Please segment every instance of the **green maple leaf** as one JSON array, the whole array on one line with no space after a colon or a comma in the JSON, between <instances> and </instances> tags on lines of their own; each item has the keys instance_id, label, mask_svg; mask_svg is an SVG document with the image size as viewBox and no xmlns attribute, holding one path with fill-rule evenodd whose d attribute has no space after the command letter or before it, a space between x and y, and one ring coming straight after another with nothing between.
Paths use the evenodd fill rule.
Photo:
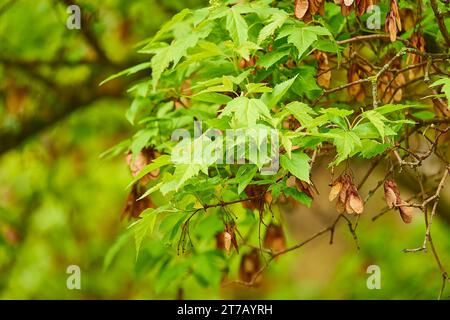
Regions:
<instances>
[{"instance_id":1,"label":"green maple leaf","mask_svg":"<svg viewBox=\"0 0 450 320\"><path fill-rule=\"evenodd\" d=\"M222 110L221 116L233 116L233 120L235 125L241 127L255 127L257 120L262 118L271 119L271 116L269 110L262 100L258 99L250 99L246 97L238 97L229 102L226 107Z\"/></svg>"},{"instance_id":2,"label":"green maple leaf","mask_svg":"<svg viewBox=\"0 0 450 320\"><path fill-rule=\"evenodd\" d=\"M298 25L291 25L283 29L280 33L278 37L279 39L287 36L287 41L293 44L297 49L299 53L298 58L302 58L301 57L315 41L319 39L318 36L332 36L330 32L326 28L319 26L303 26L296 24Z\"/></svg>"}]
</instances>

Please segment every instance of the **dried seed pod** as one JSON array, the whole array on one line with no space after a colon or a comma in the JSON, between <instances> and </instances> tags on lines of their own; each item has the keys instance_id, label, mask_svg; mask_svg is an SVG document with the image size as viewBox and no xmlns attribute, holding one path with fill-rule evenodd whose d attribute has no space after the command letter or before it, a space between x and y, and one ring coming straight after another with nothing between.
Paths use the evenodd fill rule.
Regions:
<instances>
[{"instance_id":1,"label":"dried seed pod","mask_svg":"<svg viewBox=\"0 0 450 320\"><path fill-rule=\"evenodd\" d=\"M228 232L224 232L224 247L227 253L229 254L230 252L232 239L232 235L229 233Z\"/></svg>"},{"instance_id":2,"label":"dried seed pod","mask_svg":"<svg viewBox=\"0 0 450 320\"><path fill-rule=\"evenodd\" d=\"M342 182L339 180L337 180L332 184L331 189L329 195L329 200L330 202L334 200L340 193L343 186Z\"/></svg>"},{"instance_id":3,"label":"dried seed pod","mask_svg":"<svg viewBox=\"0 0 450 320\"><path fill-rule=\"evenodd\" d=\"M391 10L394 14L396 24L398 31L401 31L402 29L401 21L400 16L399 10L397 2L397 0L391 0Z\"/></svg>"},{"instance_id":4,"label":"dried seed pod","mask_svg":"<svg viewBox=\"0 0 450 320\"><path fill-rule=\"evenodd\" d=\"M258 56L253 56L247 61L246 65L247 63L247 67L251 67L255 66L256 63L258 59Z\"/></svg>"},{"instance_id":5,"label":"dried seed pod","mask_svg":"<svg viewBox=\"0 0 450 320\"><path fill-rule=\"evenodd\" d=\"M397 192L394 190L398 190L397 186L394 181L390 180L386 180L384 183L384 193L386 202L388 207L392 209L396 206L397 202L397 197L398 199Z\"/></svg>"},{"instance_id":6,"label":"dried seed pod","mask_svg":"<svg viewBox=\"0 0 450 320\"><path fill-rule=\"evenodd\" d=\"M390 5L390 10L388 13L386 17L385 27L385 31L389 33L391 42L393 42L396 40L397 32L402 30L401 29L401 22L397 1L395 0L391 0Z\"/></svg>"},{"instance_id":7,"label":"dried seed pod","mask_svg":"<svg viewBox=\"0 0 450 320\"><path fill-rule=\"evenodd\" d=\"M397 26L394 14L391 10L387 15L385 22L385 31L389 34L391 42L393 42L396 40L397 32Z\"/></svg>"},{"instance_id":8,"label":"dried seed pod","mask_svg":"<svg viewBox=\"0 0 450 320\"><path fill-rule=\"evenodd\" d=\"M364 208L363 200L362 199L358 193L357 192L352 192L349 198L348 203L349 203L351 208L354 213L359 214L360 214L363 212Z\"/></svg>"},{"instance_id":9,"label":"dried seed pod","mask_svg":"<svg viewBox=\"0 0 450 320\"><path fill-rule=\"evenodd\" d=\"M412 220L412 211L411 207L408 207L408 203L402 200L400 195L400 191L395 181L387 179L384 184L385 198L387 204L389 208L398 208L400 215L402 219L405 223L410 223Z\"/></svg>"},{"instance_id":10,"label":"dried seed pod","mask_svg":"<svg viewBox=\"0 0 450 320\"><path fill-rule=\"evenodd\" d=\"M282 251L287 248L286 247L286 241L284 233L283 228L272 223L267 227L266 232L263 244L265 248L272 250L272 252L278 252Z\"/></svg>"},{"instance_id":11,"label":"dried seed pod","mask_svg":"<svg viewBox=\"0 0 450 320\"><path fill-rule=\"evenodd\" d=\"M236 225L232 222L228 222L230 223L226 223L225 228L223 233L224 243L224 247L225 251L229 254L231 251L231 246L232 244L236 251L239 255L239 248L237 243L236 234Z\"/></svg>"},{"instance_id":12,"label":"dried seed pod","mask_svg":"<svg viewBox=\"0 0 450 320\"><path fill-rule=\"evenodd\" d=\"M267 185L248 185L244 190L248 197L251 198L256 198L248 201L242 202L243 207L246 208L253 210L255 209L260 210L262 210L264 205L266 201L265 193L267 189Z\"/></svg>"},{"instance_id":13,"label":"dried seed pod","mask_svg":"<svg viewBox=\"0 0 450 320\"><path fill-rule=\"evenodd\" d=\"M273 199L272 193L270 192L266 192L264 196L264 201L268 204L270 205L272 203Z\"/></svg>"},{"instance_id":14,"label":"dried seed pod","mask_svg":"<svg viewBox=\"0 0 450 320\"><path fill-rule=\"evenodd\" d=\"M344 0L341 0L340 5L341 3L341 13L343 16L347 16L351 13L352 7L351 5L349 6L346 5Z\"/></svg>"},{"instance_id":15,"label":"dried seed pod","mask_svg":"<svg viewBox=\"0 0 450 320\"><path fill-rule=\"evenodd\" d=\"M352 62L347 73L347 79L348 83L350 83L358 81L364 78L365 78L367 73L365 68L361 66L358 62ZM349 96L353 97L358 101L360 102L364 100L365 96L365 91L364 86L360 83L348 87L347 91L349 95Z\"/></svg>"},{"instance_id":16,"label":"dried seed pod","mask_svg":"<svg viewBox=\"0 0 450 320\"><path fill-rule=\"evenodd\" d=\"M405 85L406 81L406 80L403 74L401 73L397 75L394 80L393 83L395 89L393 91L394 96L393 97L394 102L399 102L402 100L403 94L403 90L400 88Z\"/></svg>"},{"instance_id":17,"label":"dried seed pod","mask_svg":"<svg viewBox=\"0 0 450 320\"><path fill-rule=\"evenodd\" d=\"M367 0L357 0L356 5L356 12L357 16L362 16L365 12L368 6Z\"/></svg>"},{"instance_id":18,"label":"dried seed pod","mask_svg":"<svg viewBox=\"0 0 450 320\"><path fill-rule=\"evenodd\" d=\"M296 0L295 3L294 13L296 18L299 19L305 18L304 17L308 10L309 6L309 0Z\"/></svg>"},{"instance_id":19,"label":"dried seed pod","mask_svg":"<svg viewBox=\"0 0 450 320\"><path fill-rule=\"evenodd\" d=\"M346 204L338 199L337 203L336 204L336 210L339 214L343 214L346 210Z\"/></svg>"},{"instance_id":20,"label":"dried seed pod","mask_svg":"<svg viewBox=\"0 0 450 320\"><path fill-rule=\"evenodd\" d=\"M298 191L305 193L308 197L313 198L313 192L312 185L308 184L307 182L297 179L296 182L296 186Z\"/></svg>"},{"instance_id":21,"label":"dried seed pod","mask_svg":"<svg viewBox=\"0 0 450 320\"><path fill-rule=\"evenodd\" d=\"M310 0L309 10L309 14L314 15L318 13L321 15L324 15L324 7L325 1L323 0Z\"/></svg>"},{"instance_id":22,"label":"dried seed pod","mask_svg":"<svg viewBox=\"0 0 450 320\"><path fill-rule=\"evenodd\" d=\"M361 214L364 209L364 203L353 181L353 178L348 174L344 174L336 179L332 184L329 196L329 200L332 201L336 198L338 198L336 205L337 212L341 214L345 212L349 214Z\"/></svg>"},{"instance_id":23,"label":"dried seed pod","mask_svg":"<svg viewBox=\"0 0 450 320\"><path fill-rule=\"evenodd\" d=\"M288 59L285 64L286 67L290 69L292 69L296 67L297 66L296 62L292 59Z\"/></svg>"},{"instance_id":24,"label":"dried seed pod","mask_svg":"<svg viewBox=\"0 0 450 320\"><path fill-rule=\"evenodd\" d=\"M260 269L260 261L258 251L254 248L250 253L243 255L241 261L239 271L239 276L240 280L241 280L248 283L257 280L253 278L257 276L257 274Z\"/></svg>"},{"instance_id":25,"label":"dried seed pod","mask_svg":"<svg viewBox=\"0 0 450 320\"><path fill-rule=\"evenodd\" d=\"M341 190L339 194L339 200L343 203L345 203L347 201L348 191L350 188L351 182L345 174L342 178L342 182L343 184Z\"/></svg>"},{"instance_id":26,"label":"dried seed pod","mask_svg":"<svg viewBox=\"0 0 450 320\"><path fill-rule=\"evenodd\" d=\"M399 209L400 215L403 221L403 222L408 224L412 222L412 211L411 207L408 207L406 202L402 201L400 204Z\"/></svg>"},{"instance_id":27,"label":"dried seed pod","mask_svg":"<svg viewBox=\"0 0 450 320\"><path fill-rule=\"evenodd\" d=\"M355 212L352 207L350 201L349 202L350 198L347 202L346 200L345 207L345 212L349 214L354 214Z\"/></svg>"},{"instance_id":28,"label":"dried seed pod","mask_svg":"<svg viewBox=\"0 0 450 320\"><path fill-rule=\"evenodd\" d=\"M409 40L412 47L416 48L417 49L422 52L425 52L425 39L420 31L415 31L411 36ZM408 53L407 56L406 60L406 64L409 65L418 64L423 61L423 57L419 55L417 55L413 53ZM408 72L408 76L410 79L414 79L415 77L420 75L423 69L423 67L416 67L418 68L410 69Z\"/></svg>"},{"instance_id":29,"label":"dried seed pod","mask_svg":"<svg viewBox=\"0 0 450 320\"><path fill-rule=\"evenodd\" d=\"M225 240L224 233L223 231L221 232L216 233L215 237L216 239L216 248L220 250L225 250Z\"/></svg>"}]
</instances>

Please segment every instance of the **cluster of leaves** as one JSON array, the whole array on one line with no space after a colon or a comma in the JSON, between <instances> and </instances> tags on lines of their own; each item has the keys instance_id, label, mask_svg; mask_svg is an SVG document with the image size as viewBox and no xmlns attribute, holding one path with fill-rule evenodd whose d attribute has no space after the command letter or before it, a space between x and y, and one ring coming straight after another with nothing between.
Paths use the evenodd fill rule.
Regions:
<instances>
[{"instance_id":1,"label":"cluster of leaves","mask_svg":"<svg viewBox=\"0 0 450 320\"><path fill-rule=\"evenodd\" d=\"M407 126L416 123L405 116L405 109L423 108L422 104L405 101L400 104L385 104L374 109L369 94L360 95L355 103L351 94L342 100L337 90L325 104L316 103L328 92L322 86L328 87L330 78L324 81L323 72L330 72L323 62L333 59L336 66L349 61L349 46L340 45L339 41L352 37L348 24L357 24L368 17L343 16L339 5L322 1L324 16L310 16L309 22L300 20L293 1L275 1L268 0L246 1L211 1L211 6L197 10L184 10L177 14L152 38L144 42L139 52L150 56L150 60L109 78L151 69L151 77L135 84L128 90L134 99L126 115L128 120L140 128L133 138L120 144L114 151L131 150L131 164L151 149L153 156L137 166L133 164L134 178L130 185L144 190L132 198L139 201L151 196L155 205L129 215L141 217L129 227L134 231L137 253L147 236L168 246L164 249L146 251L147 260L159 274L157 287L163 290L169 283L177 284L190 273L202 284L218 285L235 260L220 249L225 247L230 252L230 243L258 246L257 231L267 218L279 225L281 219L276 204L289 198L308 206L312 200L311 168L316 154L323 150L331 150L336 154L330 166L347 165L350 158L370 159L384 153L394 146ZM243 148L240 164L225 164L219 161L222 154L207 155L195 161L179 162L171 155L183 153L191 157L197 147L212 151L226 142L222 139L214 139L207 133L215 130L222 134L230 129L243 131L244 138L232 142L233 148ZM262 174L261 169L271 163L272 157L250 158L247 141L259 141L258 148L264 148L254 129L276 132L279 141L280 169L272 175ZM192 136L179 142L170 139L176 129L186 129ZM390 49L402 49L403 41L388 44L372 54L387 54ZM353 186L349 199L363 201ZM448 95L448 78L434 84L443 85ZM362 213L362 203L347 210ZM346 82L338 78L331 83L339 85ZM428 116L422 112L414 113L418 118ZM370 91L361 84L357 91ZM219 238L223 241L220 246L213 240ZM283 234L275 240L284 243ZM252 277L244 276L248 283ZM153 179L143 179L151 174Z\"/></svg>"}]
</instances>

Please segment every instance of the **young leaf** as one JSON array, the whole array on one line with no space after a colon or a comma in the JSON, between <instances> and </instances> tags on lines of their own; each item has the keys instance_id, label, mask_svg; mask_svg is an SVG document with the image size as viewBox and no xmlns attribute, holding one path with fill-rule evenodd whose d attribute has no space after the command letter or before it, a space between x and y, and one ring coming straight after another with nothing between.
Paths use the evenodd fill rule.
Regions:
<instances>
[{"instance_id":1,"label":"young leaf","mask_svg":"<svg viewBox=\"0 0 450 320\"><path fill-rule=\"evenodd\" d=\"M299 53L298 58L300 59L302 55L306 52L315 41L318 40L318 36L323 35L328 36L332 36L330 32L326 28L319 26L301 26L297 24L285 28L281 31L278 37L279 38L287 37L288 42L293 44L297 49Z\"/></svg>"},{"instance_id":2,"label":"young leaf","mask_svg":"<svg viewBox=\"0 0 450 320\"><path fill-rule=\"evenodd\" d=\"M256 99L249 99L246 97L238 97L229 102L226 107L222 111L221 116L234 115L233 119L236 125L240 127L254 127L259 119L263 118L270 119L271 117L269 110L262 100Z\"/></svg>"},{"instance_id":3,"label":"young leaf","mask_svg":"<svg viewBox=\"0 0 450 320\"><path fill-rule=\"evenodd\" d=\"M337 157L333 163L335 165L336 165L345 160L353 153L362 146L360 138L353 132L341 129L338 129L333 132L335 136L334 139L334 143L336 147L337 153Z\"/></svg>"}]
</instances>

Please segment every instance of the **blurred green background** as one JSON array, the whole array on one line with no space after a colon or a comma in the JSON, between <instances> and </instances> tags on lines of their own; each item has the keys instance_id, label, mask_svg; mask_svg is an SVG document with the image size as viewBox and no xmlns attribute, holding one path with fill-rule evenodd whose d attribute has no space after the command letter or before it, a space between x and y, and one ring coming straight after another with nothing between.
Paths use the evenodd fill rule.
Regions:
<instances>
[{"instance_id":1,"label":"blurred green background","mask_svg":"<svg viewBox=\"0 0 450 320\"><path fill-rule=\"evenodd\" d=\"M153 278L143 265L135 264L134 242L127 240L108 267L104 268L105 255L128 226L118 218L125 203L130 175L123 156L100 158L103 152L131 135L134 130L123 117L130 103L125 92L134 77L113 81L101 88L97 84L109 75L143 60L135 51L138 42L153 35L173 14L185 7L196 7L206 4L206 0L136 0L78 1L83 14L82 30L66 29L66 8L72 1L28 0L2 1L0 8L0 299L177 299L177 287L169 288L163 293L154 291ZM370 219L383 207L381 193L376 193L360 222L358 232L361 250L357 251L345 224L338 228L334 245L330 246L326 236L289 255L284 256L273 264L258 288L231 286L220 289L206 288L189 279L185 282L183 297L188 299L233 298L284 299L435 299L442 282L431 253L403 254L401 249L418 247L423 241L424 225L419 215L411 225L404 225L396 213L390 212L375 222ZM329 175L326 170L327 158L314 172L320 193L312 209L285 207L289 244L303 240L331 222L336 214L325 199ZM447 266L450 262L450 220L447 216L433 224L435 242ZM366 286L366 268L373 263L381 267L381 290L368 290ZM67 290L66 285L66 267L73 264L81 267L81 290ZM356 176L364 174L365 163L360 163ZM375 185L373 180L361 191L365 193ZM449 216L450 207L440 207ZM142 72L135 77L149 76ZM448 288L443 298L450 295Z\"/></svg>"}]
</instances>

